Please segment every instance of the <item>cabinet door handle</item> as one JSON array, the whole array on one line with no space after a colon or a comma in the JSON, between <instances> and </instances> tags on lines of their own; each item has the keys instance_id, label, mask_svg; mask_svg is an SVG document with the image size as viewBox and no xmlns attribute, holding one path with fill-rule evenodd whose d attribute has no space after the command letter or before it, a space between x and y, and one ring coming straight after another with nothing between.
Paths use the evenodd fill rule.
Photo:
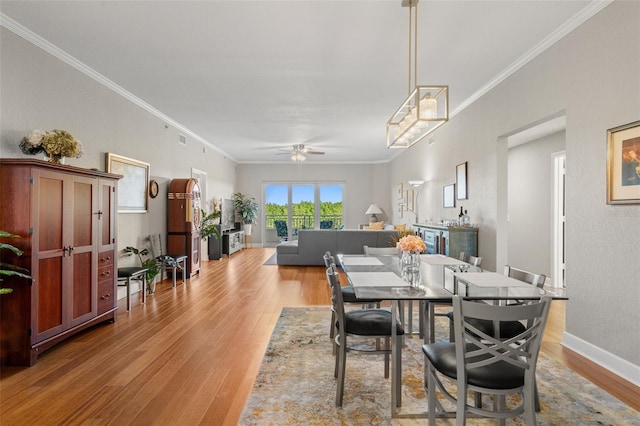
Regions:
<instances>
[{"instance_id":1,"label":"cabinet door handle","mask_svg":"<svg viewBox=\"0 0 640 426\"><path fill-rule=\"evenodd\" d=\"M106 300L110 299L110 293L108 293L106 294L101 297L101 299Z\"/></svg>"},{"instance_id":2,"label":"cabinet door handle","mask_svg":"<svg viewBox=\"0 0 640 426\"><path fill-rule=\"evenodd\" d=\"M106 256L108 257L102 257L101 260L102 262L106 262L110 261L111 257L110 259L110 256Z\"/></svg>"},{"instance_id":3,"label":"cabinet door handle","mask_svg":"<svg viewBox=\"0 0 640 426\"><path fill-rule=\"evenodd\" d=\"M68 249L69 251L68 247L64 246L62 250L63 252L63 257L66 257L67 255Z\"/></svg>"},{"instance_id":4,"label":"cabinet door handle","mask_svg":"<svg viewBox=\"0 0 640 426\"><path fill-rule=\"evenodd\" d=\"M104 276L110 276L110 271L104 271L106 272L102 272L101 275Z\"/></svg>"}]
</instances>

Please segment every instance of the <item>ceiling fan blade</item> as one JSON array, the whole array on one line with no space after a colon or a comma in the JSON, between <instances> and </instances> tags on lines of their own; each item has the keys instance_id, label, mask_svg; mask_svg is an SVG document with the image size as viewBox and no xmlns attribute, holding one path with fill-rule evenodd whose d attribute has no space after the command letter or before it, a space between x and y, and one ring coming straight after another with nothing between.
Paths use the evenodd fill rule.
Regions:
<instances>
[{"instance_id":1,"label":"ceiling fan blade","mask_svg":"<svg viewBox=\"0 0 640 426\"><path fill-rule=\"evenodd\" d=\"M326 154L324 152L307 149L306 149L302 151L304 154L317 155L322 155Z\"/></svg>"}]
</instances>

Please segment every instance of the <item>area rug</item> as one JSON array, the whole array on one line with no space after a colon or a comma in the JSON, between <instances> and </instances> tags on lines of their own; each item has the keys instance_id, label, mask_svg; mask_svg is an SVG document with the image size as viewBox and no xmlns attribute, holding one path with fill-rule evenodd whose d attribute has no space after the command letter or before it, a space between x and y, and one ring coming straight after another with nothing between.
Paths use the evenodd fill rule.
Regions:
<instances>
[{"instance_id":1,"label":"area rug","mask_svg":"<svg viewBox=\"0 0 640 426\"><path fill-rule=\"evenodd\" d=\"M347 360L344 401L341 409L335 406L336 382L333 375L334 363L331 342L328 336L330 316L329 307L284 308L274 330L252 392L246 403L239 422L242 425L403 425L426 424L426 419L392 419L390 413L390 379L384 379L382 356L367 356L348 354ZM541 412L537 414L538 425L640 425L640 414L579 375L541 354L537 372L541 406ZM408 337L403 352L403 413L426 411L427 402L423 388L423 363L420 338ZM436 340L444 340L448 330L446 322L435 325L440 332ZM475 425L496 424L493 420L470 419L466 424ZM507 425L523 425L523 419L519 417L507 420ZM456 421L440 419L437 424L454 425ZM436 321L447 321L438 317Z\"/></svg>"},{"instance_id":2,"label":"area rug","mask_svg":"<svg viewBox=\"0 0 640 426\"><path fill-rule=\"evenodd\" d=\"M267 259L263 264L264 265L277 265L277 253L275 253Z\"/></svg>"}]
</instances>

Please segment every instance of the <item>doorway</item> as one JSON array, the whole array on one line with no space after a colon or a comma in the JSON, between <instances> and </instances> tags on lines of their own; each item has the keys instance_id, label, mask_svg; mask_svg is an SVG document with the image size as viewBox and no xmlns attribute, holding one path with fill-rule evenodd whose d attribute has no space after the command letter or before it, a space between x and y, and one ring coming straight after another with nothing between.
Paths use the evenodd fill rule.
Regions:
<instances>
[{"instance_id":1,"label":"doorway","mask_svg":"<svg viewBox=\"0 0 640 426\"><path fill-rule=\"evenodd\" d=\"M506 264L547 275L546 285L557 286L564 286L564 184L565 116L563 114L539 122L499 138L498 153L498 226L496 238L496 270L500 270Z\"/></svg>"}]
</instances>

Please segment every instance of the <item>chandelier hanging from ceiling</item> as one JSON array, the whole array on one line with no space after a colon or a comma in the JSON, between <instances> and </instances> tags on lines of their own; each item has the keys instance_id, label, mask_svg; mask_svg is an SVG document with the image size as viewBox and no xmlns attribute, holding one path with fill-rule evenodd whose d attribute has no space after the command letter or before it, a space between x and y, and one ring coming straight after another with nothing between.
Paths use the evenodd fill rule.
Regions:
<instances>
[{"instance_id":1,"label":"chandelier hanging from ceiling","mask_svg":"<svg viewBox=\"0 0 640 426\"><path fill-rule=\"evenodd\" d=\"M448 86L442 85L417 85L417 56L418 10L417 6L418 0L403 0L402 7L409 6L409 44L408 87L409 95L387 122L386 127L386 134L387 148L408 148L423 139L449 120L448 95ZM413 66L413 91L411 87L412 64ZM412 46L414 51L412 56Z\"/></svg>"}]
</instances>

